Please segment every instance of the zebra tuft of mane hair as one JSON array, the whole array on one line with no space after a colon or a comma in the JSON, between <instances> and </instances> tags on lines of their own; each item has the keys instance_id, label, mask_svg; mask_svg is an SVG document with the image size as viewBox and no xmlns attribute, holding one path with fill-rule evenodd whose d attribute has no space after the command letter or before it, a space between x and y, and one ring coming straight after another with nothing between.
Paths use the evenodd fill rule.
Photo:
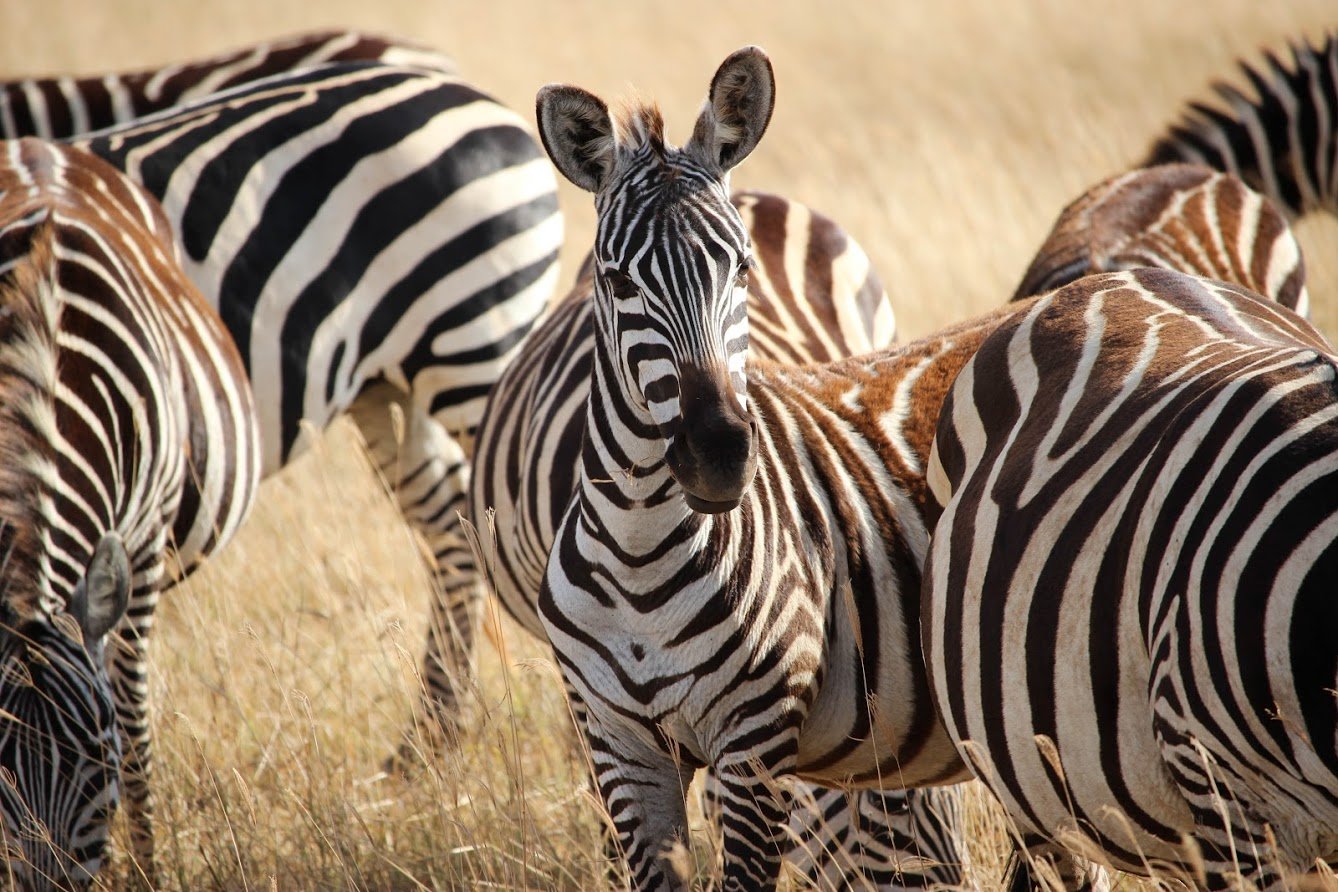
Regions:
<instances>
[{"instance_id":1,"label":"zebra tuft of mane hair","mask_svg":"<svg viewBox=\"0 0 1338 892\"><path fill-rule=\"evenodd\" d=\"M666 153L666 143L664 133L664 121L662 111L656 103L640 99L630 99L623 104L615 118L615 125L618 144L627 151L636 151L645 146L649 146L656 155L663 157Z\"/></svg>"},{"instance_id":2,"label":"zebra tuft of mane hair","mask_svg":"<svg viewBox=\"0 0 1338 892\"><path fill-rule=\"evenodd\" d=\"M58 306L53 289L54 259L50 218L36 229L27 253L0 277L0 557L3 570L0 599L18 619L33 618L44 608L41 564L41 532L48 527L44 516L55 471L51 455L56 422L52 400L57 376L55 333Z\"/></svg>"}]
</instances>

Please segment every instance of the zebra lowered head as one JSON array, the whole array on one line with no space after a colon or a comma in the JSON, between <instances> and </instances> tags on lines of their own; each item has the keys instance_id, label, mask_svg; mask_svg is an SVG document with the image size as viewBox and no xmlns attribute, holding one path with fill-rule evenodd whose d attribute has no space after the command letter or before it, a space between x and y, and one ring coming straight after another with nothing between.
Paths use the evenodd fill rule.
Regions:
<instances>
[{"instance_id":1,"label":"zebra lowered head","mask_svg":"<svg viewBox=\"0 0 1338 892\"><path fill-rule=\"evenodd\" d=\"M614 121L603 101L582 88L551 84L537 94L537 116L544 145L558 169L576 185L595 194L598 219L595 246L595 310L598 338L617 349L599 354L618 358L601 371L606 384L623 392L642 417L618 419L646 443L659 439L666 464L692 510L712 514L735 508L757 470L756 424L748 405L744 367L748 351L747 278L752 256L747 228L730 199L728 172L754 149L769 123L774 101L774 78L769 60L759 48L737 50L718 68L690 140L681 149L665 142L661 112L653 106L635 106Z\"/></svg>"},{"instance_id":2,"label":"zebra lowered head","mask_svg":"<svg viewBox=\"0 0 1338 892\"><path fill-rule=\"evenodd\" d=\"M119 801L118 781L121 753L110 680L104 662L104 638L124 615L130 595L130 566L123 542L115 532L103 535L65 610L52 613L40 610L30 615L7 599L0 611L0 790L9 879L24 887L83 887L97 872L104 854L108 823ZM15 526L5 526L6 554L12 554Z\"/></svg>"}]
</instances>

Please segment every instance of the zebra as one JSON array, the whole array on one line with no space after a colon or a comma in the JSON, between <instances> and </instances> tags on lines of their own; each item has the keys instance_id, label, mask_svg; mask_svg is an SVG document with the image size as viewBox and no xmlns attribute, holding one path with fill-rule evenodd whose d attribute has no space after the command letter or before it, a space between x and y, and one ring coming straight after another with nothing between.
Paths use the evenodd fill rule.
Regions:
<instances>
[{"instance_id":1,"label":"zebra","mask_svg":"<svg viewBox=\"0 0 1338 892\"><path fill-rule=\"evenodd\" d=\"M561 173L597 196L591 385L575 493L557 529L539 595L539 613L560 667L635 887L658 888L685 883L667 849L683 837L685 783L695 767L713 767L721 789L725 889L775 883L788 797L775 781L788 775L835 785L911 787L954 783L969 777L932 706L918 648L919 576L935 511L921 473L935 415L922 412L918 389L942 387L943 367L962 364L984 327L977 323L889 353L800 368L746 360L748 350L747 277L752 261L747 231L728 197L728 172L754 149L770 117L775 88L770 63L758 48L744 48L720 65L690 140L681 150L665 143L659 110L635 105L614 122L602 100L576 87L549 85L537 97L540 136Z\"/></svg>"},{"instance_id":2,"label":"zebra","mask_svg":"<svg viewBox=\"0 0 1338 892\"><path fill-rule=\"evenodd\" d=\"M1235 86L1220 81L1214 88L1227 107L1223 109L1199 102L1191 103L1181 120L1156 139L1143 162L1143 166L1172 162L1198 163L1236 175L1276 204L1292 220L1312 211L1338 212L1338 171L1334 164L1338 141L1338 34L1330 34L1316 47L1308 43L1292 44L1290 66L1269 51L1262 66L1240 65L1256 96L1252 99Z\"/></svg>"},{"instance_id":3,"label":"zebra","mask_svg":"<svg viewBox=\"0 0 1338 892\"><path fill-rule=\"evenodd\" d=\"M1147 267L1159 267L1230 282L1262 295L1305 316L1310 312L1303 257L1284 212L1237 177L1196 164L1171 163L1132 170L1097 183L1063 210L1011 297L1015 302L1053 290L1092 273Z\"/></svg>"},{"instance_id":4,"label":"zebra","mask_svg":"<svg viewBox=\"0 0 1338 892\"><path fill-rule=\"evenodd\" d=\"M454 61L436 51L399 40L348 30L325 30L256 44L211 58L138 71L79 78L66 76L0 81L0 136L9 139L32 135L46 139L64 139L111 127L268 76L333 62L372 60L451 74L458 73Z\"/></svg>"},{"instance_id":5,"label":"zebra","mask_svg":"<svg viewBox=\"0 0 1338 892\"><path fill-rule=\"evenodd\" d=\"M541 638L545 633L536 607L545 564L578 476L594 342L592 299L596 269L594 255L588 255L569 296L536 328L522 352L497 381L479 425L468 512L478 522L478 546L496 599L524 629ZM747 307L752 357L792 364L810 364L870 352L893 343L896 323L890 302L863 249L828 217L779 196L743 190L730 197L750 238L755 263L748 278ZM789 826L786 861L814 887L842 888L857 876L881 888L961 884L960 857L952 830L960 824L954 792L865 789L851 792L814 786L800 791ZM714 814L719 800L713 777L706 778L706 810Z\"/></svg>"},{"instance_id":6,"label":"zebra","mask_svg":"<svg viewBox=\"0 0 1338 892\"><path fill-rule=\"evenodd\" d=\"M434 590L422 675L422 698L408 740L445 742L465 723L459 688L467 682L479 603L477 570L458 521L467 485L473 436L488 390L555 293L563 231L555 177L522 119L457 77L402 65L345 61L276 74L72 140L127 173L160 200L178 236L187 273L223 318L246 364L260 412L266 477L303 451L312 433L345 412L357 423L403 514L432 553ZM158 102L174 101L202 83L341 52L407 53L400 44L381 44L337 33L234 54L255 68L241 69L229 62L174 66L141 76ZM52 80L28 88L48 95L61 81Z\"/></svg>"},{"instance_id":7,"label":"zebra","mask_svg":"<svg viewBox=\"0 0 1338 892\"><path fill-rule=\"evenodd\" d=\"M1338 717L1333 580L1338 578L1338 356L1302 317L1235 285L1156 268L1094 275L1022 305L989 336L955 379L941 411L929 465L929 483L943 508L925 573L922 626L935 696L961 753L1005 806L1019 830L1137 873L1177 876L1215 890L1244 882L1282 889L1286 874L1338 859Z\"/></svg>"},{"instance_id":8,"label":"zebra","mask_svg":"<svg viewBox=\"0 0 1338 892\"><path fill-rule=\"evenodd\" d=\"M0 796L7 881L22 888L84 888L98 872L104 856L109 818L123 798L134 829L146 822L151 805L145 781L150 765L146 655L157 597L231 537L252 504L261 471L260 426L239 354L221 321L179 268L171 226L152 197L101 160L80 150L30 138L0 143L0 451L7 457L0 475L0 542L6 578L0 613ZM151 839L136 834L133 841L140 854L151 853Z\"/></svg>"},{"instance_id":9,"label":"zebra","mask_svg":"<svg viewBox=\"0 0 1338 892\"><path fill-rule=\"evenodd\" d=\"M455 76L401 65L344 62L279 73L74 140L120 169L159 199L183 250L182 265L209 303L219 311L252 381L261 428L263 477L275 472L305 449L310 433L346 412L363 430L371 457L392 488L401 510L434 555L434 596L424 662L422 707L415 715L425 734L410 731L409 738L438 740L437 727L452 729L463 721L457 686L470 661L478 575L459 524L475 428L489 387L548 304L555 287L562 228L552 170L523 120ZM169 88L190 86L180 78L162 77L158 101L170 101ZM134 837L151 839L151 824L146 819ZM145 843L138 860L150 861Z\"/></svg>"}]
</instances>

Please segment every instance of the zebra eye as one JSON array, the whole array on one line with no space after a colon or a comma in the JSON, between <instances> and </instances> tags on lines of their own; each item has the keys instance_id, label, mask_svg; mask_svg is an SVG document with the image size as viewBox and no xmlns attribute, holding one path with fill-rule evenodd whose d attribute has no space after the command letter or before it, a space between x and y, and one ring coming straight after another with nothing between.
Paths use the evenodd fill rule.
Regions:
<instances>
[{"instance_id":1,"label":"zebra eye","mask_svg":"<svg viewBox=\"0 0 1338 892\"><path fill-rule=\"evenodd\" d=\"M617 299L628 299L636 297L639 292L639 288L631 278L613 268L606 268L603 275L611 294Z\"/></svg>"},{"instance_id":2,"label":"zebra eye","mask_svg":"<svg viewBox=\"0 0 1338 892\"><path fill-rule=\"evenodd\" d=\"M736 288L747 288L749 281L750 273L756 266L755 261L752 257L748 257L740 266L736 274L735 281Z\"/></svg>"}]
</instances>

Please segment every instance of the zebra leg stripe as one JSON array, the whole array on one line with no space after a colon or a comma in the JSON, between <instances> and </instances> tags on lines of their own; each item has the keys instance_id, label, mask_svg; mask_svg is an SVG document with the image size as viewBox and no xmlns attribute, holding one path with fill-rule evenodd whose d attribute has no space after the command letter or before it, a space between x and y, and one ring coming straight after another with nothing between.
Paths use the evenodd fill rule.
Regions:
<instances>
[{"instance_id":1,"label":"zebra leg stripe","mask_svg":"<svg viewBox=\"0 0 1338 892\"><path fill-rule=\"evenodd\" d=\"M612 816L617 840L627 867L632 888L639 890L687 889L691 879L691 860L689 855L685 795L693 773L693 767L668 757L657 749L646 747L635 750L602 734L598 721L590 721L587 714L583 727L597 786L608 813Z\"/></svg>"},{"instance_id":2,"label":"zebra leg stripe","mask_svg":"<svg viewBox=\"0 0 1338 892\"><path fill-rule=\"evenodd\" d=\"M481 615L482 597L476 560L465 536L460 516L468 483L469 467L463 446L403 392L382 382L366 388L349 410L362 432L372 460L397 501L400 510L431 555L433 589L425 655L422 666L422 695L414 729L398 750L399 760L413 759L424 744L433 752L452 742L467 723L465 694L474 676L475 630Z\"/></svg>"},{"instance_id":3,"label":"zebra leg stripe","mask_svg":"<svg viewBox=\"0 0 1338 892\"><path fill-rule=\"evenodd\" d=\"M790 795L776 780L778 774L746 765L721 766L716 775L719 782L722 853L724 861L722 889L742 892L766 887L778 875L782 852L786 847L786 828L789 816Z\"/></svg>"}]
</instances>

